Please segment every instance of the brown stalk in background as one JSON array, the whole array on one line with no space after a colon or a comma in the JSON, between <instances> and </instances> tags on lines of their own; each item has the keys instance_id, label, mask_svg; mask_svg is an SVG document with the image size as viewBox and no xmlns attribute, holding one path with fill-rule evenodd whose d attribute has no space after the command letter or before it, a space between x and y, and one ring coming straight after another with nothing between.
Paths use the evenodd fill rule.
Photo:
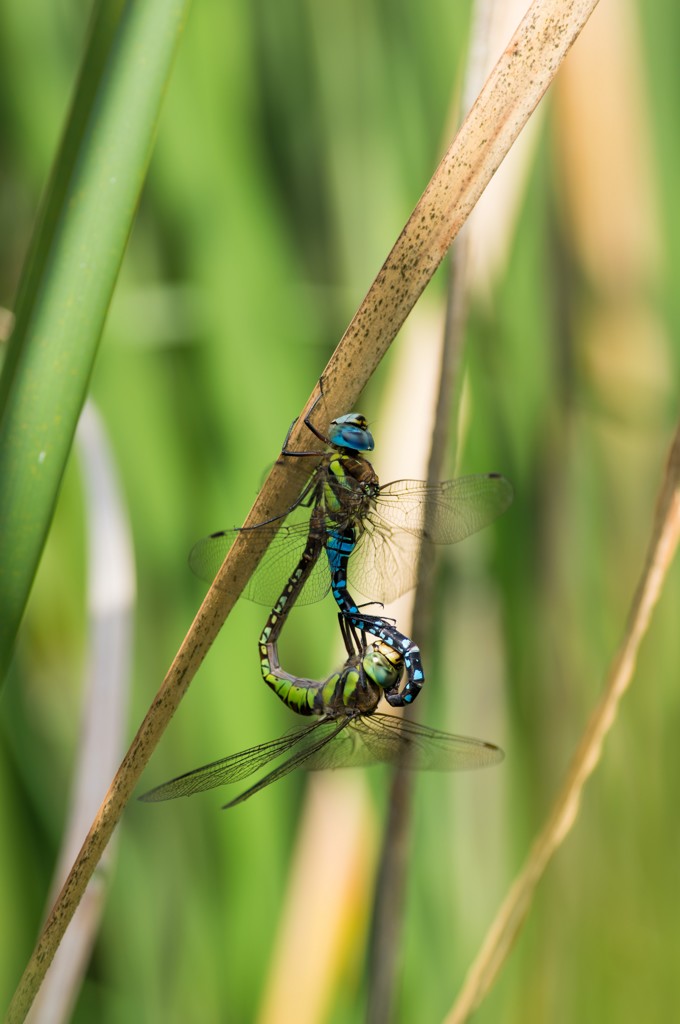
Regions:
<instances>
[{"instance_id":1,"label":"brown stalk in background","mask_svg":"<svg viewBox=\"0 0 680 1024\"><path fill-rule=\"evenodd\" d=\"M411 806L414 776L408 769L408 751L404 751L404 761L394 770L388 801L388 812L377 873L367 970L368 980L368 1000L367 1019L370 1024L385 1024L392 1019L392 1007L397 991L396 981L401 945L405 891L408 867ZM467 248L463 235L453 251L435 416L426 477L427 484L434 484L442 478L444 462L449 443L453 403L462 353L464 325L467 303L465 275ZM430 621L435 577L432 551L421 546L410 634L418 638L423 660L427 663L431 640ZM413 708L404 708L404 717L413 718Z\"/></svg>"},{"instance_id":2,"label":"brown stalk in background","mask_svg":"<svg viewBox=\"0 0 680 1024\"><path fill-rule=\"evenodd\" d=\"M658 501L654 525L642 574L633 599L622 641L610 667L603 694L588 723L547 821L535 840L523 867L513 883L467 975L460 993L446 1020L446 1024L461 1024L468 1019L489 991L512 946L531 904L535 890L553 855L565 839L577 817L584 785L599 763L605 738L615 722L620 700L631 682L641 641L647 630L680 537L680 423L672 444Z\"/></svg>"},{"instance_id":3,"label":"brown stalk in background","mask_svg":"<svg viewBox=\"0 0 680 1024\"><path fill-rule=\"evenodd\" d=\"M391 1020L398 987L396 983L399 966L409 854L412 796L414 780L407 763L408 754L405 750L405 761L394 770L390 790L388 808L376 881L367 959L367 1021L371 1024L386 1024ZM455 397L460 398L460 376L468 302L468 231L463 229L451 251L447 300L435 411L426 478L427 484L434 484L442 478L447 450L451 447L452 411ZM480 0L475 5L462 101L463 109L467 109L483 80L483 69L486 65L490 16L495 0ZM428 663L431 644L430 621L435 577L432 551L421 546L410 634L418 639L424 662ZM412 717L414 708L405 708L404 717Z\"/></svg>"}]
</instances>

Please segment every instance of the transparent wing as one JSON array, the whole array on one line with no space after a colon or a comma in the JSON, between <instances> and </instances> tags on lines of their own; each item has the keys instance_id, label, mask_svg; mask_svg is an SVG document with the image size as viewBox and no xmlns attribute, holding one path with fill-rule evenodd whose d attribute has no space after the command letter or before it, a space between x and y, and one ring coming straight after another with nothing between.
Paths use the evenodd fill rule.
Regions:
<instances>
[{"instance_id":1,"label":"transparent wing","mask_svg":"<svg viewBox=\"0 0 680 1024\"><path fill-rule=\"evenodd\" d=\"M318 770L366 766L376 763L377 759L362 741L357 728L357 724L361 719L347 716L341 721L348 727L334 737L333 743L311 752L304 765L306 770Z\"/></svg>"},{"instance_id":2,"label":"transparent wing","mask_svg":"<svg viewBox=\"0 0 680 1024\"><path fill-rule=\"evenodd\" d=\"M372 716L358 719L353 723L355 735L363 745L373 761L394 764L404 762L406 767L415 769L455 771L479 768L498 763L503 760L504 754L498 747L485 741L451 734L395 716L377 714Z\"/></svg>"},{"instance_id":3,"label":"transparent wing","mask_svg":"<svg viewBox=\"0 0 680 1024\"><path fill-rule=\"evenodd\" d=\"M497 519L509 506L513 497L512 487L504 477L496 474L484 474L459 478L432 485L412 480L395 481L381 488L374 507L364 521L362 534L350 559L348 573L351 584L364 595L388 602L410 589L415 584L419 543L450 544L461 541Z\"/></svg>"},{"instance_id":4,"label":"transparent wing","mask_svg":"<svg viewBox=\"0 0 680 1024\"><path fill-rule=\"evenodd\" d=\"M390 602L413 587L416 580L420 539L416 536L383 523L377 525L377 517L374 513L365 523L363 531L349 560L348 567L348 578L353 590L374 601Z\"/></svg>"},{"instance_id":5,"label":"transparent wing","mask_svg":"<svg viewBox=\"0 0 680 1024\"><path fill-rule=\"evenodd\" d=\"M205 765L179 776L148 791L138 798L145 802L159 802L210 790L219 786L240 781L299 744L301 749L295 753L296 758L307 754L308 746L318 739L314 735L318 730L328 743L328 730L326 721L318 720L300 729L289 732L283 736ZM292 770L294 764L287 770Z\"/></svg>"},{"instance_id":6,"label":"transparent wing","mask_svg":"<svg viewBox=\"0 0 680 1024\"><path fill-rule=\"evenodd\" d=\"M308 515L307 521L281 527L277 531L273 525L257 526L258 533L265 532L272 537L269 548L244 589L243 596L257 603L272 607L278 599L286 582L298 563L306 544L309 531ZM200 578L212 582L240 530L226 530L206 537L198 541L191 550L189 557L190 568ZM330 589L330 573L326 557L323 555L318 559L297 601L298 604L309 604L320 600Z\"/></svg>"},{"instance_id":7,"label":"transparent wing","mask_svg":"<svg viewBox=\"0 0 680 1024\"><path fill-rule=\"evenodd\" d=\"M369 599L389 601L411 588L415 581L419 541L445 545L458 542L487 525L504 512L512 501L513 492L510 483L501 475L487 474L460 478L433 485L411 480L396 481L382 487L374 507L363 521L361 535L349 563L349 578L353 586ZM272 536L268 551L244 590L244 597L270 607L276 602L287 580L299 561L309 533L309 511L296 509L294 515L303 515L302 521L277 528L273 523L255 528ZM197 541L189 556L190 568L201 578L212 582L239 530L226 530ZM330 589L330 574L326 557L319 557L298 600L299 605L319 601Z\"/></svg>"},{"instance_id":8,"label":"transparent wing","mask_svg":"<svg viewBox=\"0 0 680 1024\"><path fill-rule=\"evenodd\" d=\"M316 770L370 765L381 762L395 765L404 761L409 769L454 771L484 767L501 761L505 755L498 747L484 741L450 734L394 716L379 714L354 718L322 719L277 739L245 750L193 770L154 788L138 798L145 802L159 802L210 790L245 778L280 756L297 747L293 754L243 793L224 805L225 809L237 805L298 768Z\"/></svg>"},{"instance_id":9,"label":"transparent wing","mask_svg":"<svg viewBox=\"0 0 680 1024\"><path fill-rule=\"evenodd\" d=\"M433 485L411 480L398 480L384 486L377 497L375 515L386 523L436 544L451 544L461 541L489 524L506 511L513 499L513 491L509 482L500 474L480 474L446 481Z\"/></svg>"},{"instance_id":10,"label":"transparent wing","mask_svg":"<svg viewBox=\"0 0 680 1024\"><path fill-rule=\"evenodd\" d=\"M377 713L373 715L349 718L349 727L329 745L309 754L304 767L310 770L362 766L378 763L398 764L405 761L407 767L412 769L454 771L485 767L502 761L504 754L498 747L485 741L451 734L391 715Z\"/></svg>"},{"instance_id":11,"label":"transparent wing","mask_svg":"<svg viewBox=\"0 0 680 1024\"><path fill-rule=\"evenodd\" d=\"M333 747L338 742L339 736L351 720L345 717L333 720L323 720L308 728L302 747L289 758L241 794L224 805L222 809L228 809L244 801L274 782L277 781L296 769L309 767L309 762L317 756L328 747Z\"/></svg>"}]
</instances>

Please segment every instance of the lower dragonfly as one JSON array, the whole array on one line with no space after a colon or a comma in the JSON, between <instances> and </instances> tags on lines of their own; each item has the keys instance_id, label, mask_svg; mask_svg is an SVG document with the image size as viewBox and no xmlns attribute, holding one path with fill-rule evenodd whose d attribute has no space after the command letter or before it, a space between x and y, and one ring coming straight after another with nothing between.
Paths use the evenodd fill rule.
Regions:
<instances>
[{"instance_id":1,"label":"lower dragonfly","mask_svg":"<svg viewBox=\"0 0 680 1024\"><path fill-rule=\"evenodd\" d=\"M271 606L281 588L281 583L302 560L312 561L299 601L303 604L321 599L330 588L343 615L356 630L369 633L401 652L408 680L402 692L385 693L393 707L413 702L424 682L419 647L384 618L364 615L347 589L348 580L372 600L389 601L414 584L420 543L457 543L488 524L505 511L512 500L512 488L506 479L495 473L465 477L432 485L420 481L402 480L381 486L371 464L360 452L373 450L374 443L364 416L355 412L333 419L328 437L315 426L307 415L304 421L309 430L330 449L326 454L288 449L287 438L281 453L289 458L322 457L295 505L284 514L312 504L312 515L305 522L279 527L280 515L249 529L271 532L270 549L243 592L246 597ZM196 543L190 555L190 565L199 577L212 580L238 531L218 531ZM325 548L327 558L319 557Z\"/></svg>"},{"instance_id":2,"label":"lower dragonfly","mask_svg":"<svg viewBox=\"0 0 680 1024\"><path fill-rule=\"evenodd\" d=\"M293 676L279 669L277 640L269 638L266 654L262 656L262 673L268 683L306 694L303 713L318 715L317 721L272 740L197 768L152 789L139 798L146 802L158 802L191 795L245 779L280 757L288 756L253 785L224 805L223 809L234 807L298 768L313 770L371 765L376 763L403 764L410 769L444 770L449 771L479 768L499 763L505 755L499 748L485 741L454 735L391 715L375 712L383 691L396 686L403 671L403 657L384 642L359 645L348 626L343 631L349 656L342 668L322 681Z\"/></svg>"}]
</instances>

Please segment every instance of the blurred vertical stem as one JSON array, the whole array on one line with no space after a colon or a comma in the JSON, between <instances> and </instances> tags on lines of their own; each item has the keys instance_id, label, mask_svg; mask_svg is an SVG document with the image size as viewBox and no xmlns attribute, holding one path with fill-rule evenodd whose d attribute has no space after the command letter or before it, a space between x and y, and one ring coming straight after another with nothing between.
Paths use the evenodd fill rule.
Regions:
<instances>
[{"instance_id":1,"label":"blurred vertical stem","mask_svg":"<svg viewBox=\"0 0 680 1024\"><path fill-rule=\"evenodd\" d=\"M369 944L367 1020L370 1024L385 1024L393 1018L403 921L409 857L413 775L408 769L408 750L404 762L396 768L392 778L379 872L377 876ZM443 474L447 449L451 446L452 414L455 398L460 396L460 377L468 303L468 267L469 235L467 223L451 249L446 311L435 414L426 479L431 485L440 480ZM488 57L489 24L495 0L477 0L473 8L473 20L462 100L463 110L468 108L483 83ZM431 645L430 627L435 575L431 552L421 547L411 627L412 635L417 638L426 663ZM411 717L414 708L406 708L404 717Z\"/></svg>"},{"instance_id":2,"label":"blurred vertical stem","mask_svg":"<svg viewBox=\"0 0 680 1024\"><path fill-rule=\"evenodd\" d=\"M383 839L373 907L368 959L368 997L367 1020L370 1024L385 1024L392 1020L403 925L404 901L409 859L413 774L408 769L408 752L405 748L403 761L393 773L388 804L388 813ZM430 485L441 479L446 455L451 436L451 419L461 362L467 306L467 232L461 232L452 253L445 325L434 422L426 479ZM432 552L421 546L419 557L418 579L414 601L411 634L416 637L426 663L431 645L430 626L435 576ZM414 708L404 708L404 717L412 718Z\"/></svg>"},{"instance_id":3,"label":"blurred vertical stem","mask_svg":"<svg viewBox=\"0 0 680 1024\"><path fill-rule=\"evenodd\" d=\"M27 261L19 291L15 325L0 380L0 602L0 678L4 677L50 523L63 473L87 390L96 352L150 158L162 101L190 0L147 0L142 4L120 0L102 0L95 8L88 42L69 117Z\"/></svg>"},{"instance_id":4,"label":"blurred vertical stem","mask_svg":"<svg viewBox=\"0 0 680 1024\"><path fill-rule=\"evenodd\" d=\"M47 909L53 904L123 751L132 671L133 624L135 607L135 569L131 530L117 469L103 423L91 399L79 419L75 444L82 464L83 498L88 538L88 648L79 749L73 773L70 803ZM28 1017L30 1024L58 1024L70 1020L98 932L110 881L114 847L110 844L67 930Z\"/></svg>"},{"instance_id":5,"label":"blurred vertical stem","mask_svg":"<svg viewBox=\"0 0 680 1024\"><path fill-rule=\"evenodd\" d=\"M490 991L514 944L532 905L536 889L553 857L573 827L579 815L584 786L599 765L606 738L616 722L620 702L633 679L640 646L647 632L680 540L680 422L676 428L657 502L656 512L644 566L634 594L620 645L611 662L602 694L587 723L544 825L537 834L520 871L511 885L467 974L457 998L444 1024L466 1024Z\"/></svg>"}]
</instances>

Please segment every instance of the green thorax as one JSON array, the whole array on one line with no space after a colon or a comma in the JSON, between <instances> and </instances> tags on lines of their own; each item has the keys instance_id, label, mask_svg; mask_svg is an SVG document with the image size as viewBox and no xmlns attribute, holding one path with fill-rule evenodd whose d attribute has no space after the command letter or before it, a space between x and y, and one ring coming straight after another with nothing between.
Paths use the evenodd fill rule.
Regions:
<instances>
[{"instance_id":1,"label":"green thorax","mask_svg":"<svg viewBox=\"0 0 680 1024\"><path fill-rule=\"evenodd\" d=\"M321 497L321 502L328 517L334 523L338 521L355 521L361 519L368 511L379 490L378 478L370 462L357 453L356 455L334 452L328 458L325 468Z\"/></svg>"},{"instance_id":2,"label":"green thorax","mask_svg":"<svg viewBox=\"0 0 680 1024\"><path fill-rule=\"evenodd\" d=\"M323 685L320 691L320 710L316 713L325 714L335 714L353 712L366 715L372 713L379 703L382 691L380 687L368 677L364 667L363 655L354 655L348 659L341 672L332 674Z\"/></svg>"}]
</instances>

